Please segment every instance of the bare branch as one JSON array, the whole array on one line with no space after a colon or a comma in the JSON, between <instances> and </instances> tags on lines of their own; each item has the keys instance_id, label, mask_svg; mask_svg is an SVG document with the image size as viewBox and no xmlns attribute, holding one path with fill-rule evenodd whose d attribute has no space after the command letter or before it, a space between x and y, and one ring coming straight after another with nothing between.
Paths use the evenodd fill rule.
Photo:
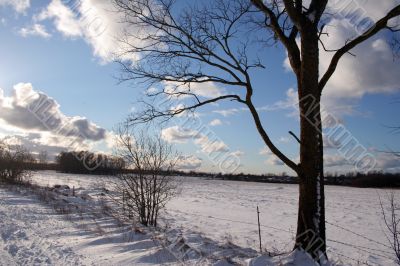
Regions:
<instances>
[{"instance_id":1,"label":"bare branch","mask_svg":"<svg viewBox=\"0 0 400 266\"><path fill-rule=\"evenodd\" d=\"M129 119L129 124L146 123L158 118L166 121L185 112L193 112L198 108L208 104L224 100L230 100L245 104L254 112L252 101L253 88L250 79L249 69L258 68L265 68L258 57L254 60L249 57L249 50L252 42L249 37L252 33L242 34L248 30L243 21L259 11L248 0L229 1L219 0L211 1L210 5L197 5L183 8L177 16L173 8L173 1L165 0L152 1L148 0L115 0L117 6L124 15L125 23L135 28L141 28L140 33L127 33L123 44L128 48L119 62L122 67L123 75L120 81L135 80L152 85L159 85L165 82L189 86L188 91L177 88L168 90L162 89L147 95L154 98L165 95L167 101L178 98L195 100L193 104L181 103L179 107L165 107L161 108L157 102L142 102L145 107L143 111L132 115ZM285 12L277 2L273 1L272 10L267 9L275 31L284 41L289 51L289 56L296 72L300 67L300 53L295 40L298 32L287 17ZM204 99L195 92L190 90L190 85L196 83L200 84L211 82L228 86L232 89L242 88L246 93L246 99L242 99L239 93L229 93L216 97ZM264 141L277 156L295 170L296 165L280 152L272 142L261 124L258 114L253 113L254 121ZM123 59L133 55L140 57L133 63ZM290 31L290 37L285 37L285 31ZM262 1L252 1L258 4ZM283 25L282 30L279 23Z\"/></svg>"},{"instance_id":2,"label":"bare branch","mask_svg":"<svg viewBox=\"0 0 400 266\"><path fill-rule=\"evenodd\" d=\"M118 129L117 148L117 154L125 160L129 168L119 172L117 175L118 179L113 182L115 193L110 195L113 200L118 206L123 217L132 220L138 219L144 226L157 226L157 222L160 211L164 208L166 203L177 193L177 184L174 179L170 174L179 158L178 154L174 151L171 145L163 141L160 135L149 135L148 131L142 131L134 133L133 129L126 124L122 124Z\"/></svg>"},{"instance_id":3,"label":"bare branch","mask_svg":"<svg viewBox=\"0 0 400 266\"><path fill-rule=\"evenodd\" d=\"M396 256L396 261L399 266L400 264L400 223L399 210L400 210L393 192L392 192L387 196L388 206L389 211L386 211L384 206L380 197L379 198L382 215L387 230L389 234L386 236L391 247Z\"/></svg>"},{"instance_id":4,"label":"bare branch","mask_svg":"<svg viewBox=\"0 0 400 266\"><path fill-rule=\"evenodd\" d=\"M298 33L298 29L297 25L293 26L292 30L288 38L283 31L281 24L280 25L277 17L273 11L269 7L264 4L262 0L252 0L252 2L258 9L264 13L267 18L269 18L269 24L267 24L272 30L286 48L288 52L289 59L294 72L298 77L300 73L301 58L300 60L300 51L298 47L295 39Z\"/></svg>"},{"instance_id":5,"label":"bare branch","mask_svg":"<svg viewBox=\"0 0 400 266\"><path fill-rule=\"evenodd\" d=\"M169 95L171 95L179 97L179 95L188 95L192 96L196 98L197 103L189 106L180 107L175 109L160 110L152 103L141 102L146 105L144 111L138 113L131 116L127 121L131 124L138 124L150 122L156 119L161 118L168 120L178 115L188 111L193 111L202 106L224 100L233 100L241 103L245 103L245 101L241 99L238 95L225 95L206 100L202 101L199 100L198 97L191 93L178 92Z\"/></svg>"},{"instance_id":6,"label":"bare branch","mask_svg":"<svg viewBox=\"0 0 400 266\"><path fill-rule=\"evenodd\" d=\"M288 132L288 133L293 136L298 143L301 144L301 142L299 138L291 131Z\"/></svg>"},{"instance_id":7,"label":"bare branch","mask_svg":"<svg viewBox=\"0 0 400 266\"><path fill-rule=\"evenodd\" d=\"M266 132L265 131L263 127L259 116L252 102L247 102L247 105L252 115L256 125L256 127L259 133L262 137L264 141L271 151L273 153L289 167L294 171L299 174L300 169L298 165L291 160L278 149L273 143Z\"/></svg>"},{"instance_id":8,"label":"bare branch","mask_svg":"<svg viewBox=\"0 0 400 266\"><path fill-rule=\"evenodd\" d=\"M391 19L400 15L400 5L398 5L389 12L388 12L386 16L382 18L378 21L361 35L350 41L336 52L332 59L328 68L324 75L322 77L319 83L319 88L320 92L322 92L327 83L335 71L339 62L343 55L347 53L358 45L372 37L382 30L387 29L388 21Z\"/></svg>"}]
</instances>

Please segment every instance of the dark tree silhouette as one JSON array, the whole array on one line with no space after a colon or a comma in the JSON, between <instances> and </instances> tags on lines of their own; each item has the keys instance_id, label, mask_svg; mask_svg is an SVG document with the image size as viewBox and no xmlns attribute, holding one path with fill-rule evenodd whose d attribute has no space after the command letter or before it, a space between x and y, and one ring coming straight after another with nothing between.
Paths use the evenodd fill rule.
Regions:
<instances>
[{"instance_id":1,"label":"dark tree silhouette","mask_svg":"<svg viewBox=\"0 0 400 266\"><path fill-rule=\"evenodd\" d=\"M85 151L75 151L67 152L63 151L56 157L56 161L59 170L66 173L89 174L114 174L121 171L125 167L125 163L122 158L107 155L103 154L96 154L91 152Z\"/></svg>"},{"instance_id":2,"label":"dark tree silhouette","mask_svg":"<svg viewBox=\"0 0 400 266\"><path fill-rule=\"evenodd\" d=\"M0 182L21 183L25 181L30 176L30 172L26 166L34 161L34 159L31 153L21 145L11 145L1 140L0 141Z\"/></svg>"},{"instance_id":3,"label":"dark tree silhouette","mask_svg":"<svg viewBox=\"0 0 400 266\"><path fill-rule=\"evenodd\" d=\"M274 154L299 176L300 189L297 234L295 247L305 250L318 260L326 253L323 152L323 146L320 101L324 88L338 66L340 59L354 48L382 30L397 31L389 26L388 21L400 15L400 5L395 7L363 33L349 40L340 48L336 50L325 73L319 74L320 59L319 54L320 35L329 33L324 25L331 15L326 12L327 0L273 0L269 1L255 0L224 0L208 1L202 4L175 5L174 0L114 0L115 4L123 15L124 21L128 26L126 36L122 41L126 48L123 58L135 58L135 62L121 60L122 70L122 80L134 80L143 82L149 86L162 82L176 85L172 89L157 91L148 90L149 100L144 101L144 110L131 116L130 123L148 122L158 118L168 119L211 103L226 100L237 102L247 107L250 112L257 130L264 142ZM249 51L259 38L264 37L269 43L282 45L287 52L290 64L297 81L300 116L300 163L296 163L286 156L271 140L253 102L253 94L255 89L266 89L254 87L252 69L264 67L259 59L252 57ZM211 82L228 86L233 92L206 99L190 88L194 83L203 84ZM192 99L192 103L174 108L160 108L154 99L160 96L170 98L179 98Z\"/></svg>"}]
</instances>

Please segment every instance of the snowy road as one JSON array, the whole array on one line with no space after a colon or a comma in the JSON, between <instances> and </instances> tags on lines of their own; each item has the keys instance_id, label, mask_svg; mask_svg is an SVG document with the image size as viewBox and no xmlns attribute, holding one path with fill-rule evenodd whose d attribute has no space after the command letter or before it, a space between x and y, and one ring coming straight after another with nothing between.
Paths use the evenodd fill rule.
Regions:
<instances>
[{"instance_id":1,"label":"snowy road","mask_svg":"<svg viewBox=\"0 0 400 266\"><path fill-rule=\"evenodd\" d=\"M142 234L132 233L131 228L118 227L108 219L100 218L95 221L88 219L66 219L66 215L59 215L51 208L43 204L31 195L25 195L0 188L0 266L25 265L161 265L175 265L174 258L153 241L150 237Z\"/></svg>"}]
</instances>

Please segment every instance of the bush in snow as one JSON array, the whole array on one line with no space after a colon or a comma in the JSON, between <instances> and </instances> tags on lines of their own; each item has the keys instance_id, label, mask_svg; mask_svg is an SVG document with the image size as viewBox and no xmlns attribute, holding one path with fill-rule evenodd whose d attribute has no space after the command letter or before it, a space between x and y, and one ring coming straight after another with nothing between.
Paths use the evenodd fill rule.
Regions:
<instances>
[{"instance_id":1,"label":"bush in snow","mask_svg":"<svg viewBox=\"0 0 400 266\"><path fill-rule=\"evenodd\" d=\"M33 156L23 147L19 145L12 145L8 144L3 141L0 141L0 182L22 183L29 175L31 171L28 171L26 166L33 161Z\"/></svg>"},{"instance_id":2,"label":"bush in snow","mask_svg":"<svg viewBox=\"0 0 400 266\"><path fill-rule=\"evenodd\" d=\"M117 151L118 155L125 160L126 164L130 169L118 174L118 181L115 183L117 194L113 197L119 204L123 213L130 219L134 219L138 218L140 223L146 226L157 226L157 220L159 216L160 210L164 208L166 204L176 193L176 184L173 178L169 173L173 170L178 157L171 145L163 141L159 135L150 135L146 132L142 131L138 134L134 134L128 126L124 126L119 129L119 135L117 139Z\"/></svg>"}]
</instances>

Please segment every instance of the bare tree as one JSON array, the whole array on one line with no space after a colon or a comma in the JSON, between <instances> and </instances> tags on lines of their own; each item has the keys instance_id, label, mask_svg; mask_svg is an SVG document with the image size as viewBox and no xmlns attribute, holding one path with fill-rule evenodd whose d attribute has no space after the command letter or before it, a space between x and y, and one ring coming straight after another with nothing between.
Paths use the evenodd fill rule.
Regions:
<instances>
[{"instance_id":1,"label":"bare tree","mask_svg":"<svg viewBox=\"0 0 400 266\"><path fill-rule=\"evenodd\" d=\"M48 154L47 151L43 150L41 151L40 152L38 156L39 163L43 164L47 163L48 158Z\"/></svg>"},{"instance_id":2,"label":"bare tree","mask_svg":"<svg viewBox=\"0 0 400 266\"><path fill-rule=\"evenodd\" d=\"M399 266L400 264L400 214L399 216L400 206L396 202L395 196L392 191L387 197L388 203L388 210L386 210L384 205L381 200L380 202L382 214L388 233L387 237L391 247L396 256L397 260L396 261Z\"/></svg>"},{"instance_id":3,"label":"bare tree","mask_svg":"<svg viewBox=\"0 0 400 266\"><path fill-rule=\"evenodd\" d=\"M148 132L142 131L135 133L127 126L122 126L119 130L119 135L117 141L117 154L125 160L128 169L117 174L119 181L115 183L115 190L118 194L113 198L119 204L125 215L131 218L139 218L139 222L146 226L156 226L160 211L164 208L166 203L176 194L177 188L174 178L169 174L175 165L176 161L178 157L171 146L163 141L160 136L154 135L149 135Z\"/></svg>"},{"instance_id":4,"label":"bare tree","mask_svg":"<svg viewBox=\"0 0 400 266\"><path fill-rule=\"evenodd\" d=\"M297 233L295 248L304 249L317 259L326 254L323 151L323 145L320 103L323 90L338 66L340 59L358 45L385 29L396 33L397 29L389 26L388 21L400 15L400 5L395 7L363 33L348 40L338 49L330 52L334 53L326 72L320 75L319 45L321 36L329 33L324 25L330 15L326 10L328 0L273 0L269 1L255 0L217 0L199 4L175 5L175 0L114 0L115 4L123 15L124 23L128 25L126 37L122 40L126 48L123 58L135 58L135 62L121 60L122 70L122 80L134 80L142 82L149 86L166 83L175 85L173 89L146 90L150 99L144 101L144 110L130 117L132 123L147 122L157 118L168 119L188 111L193 111L202 106L224 100L236 102L247 107L251 114L256 128L264 142L274 154L299 176L300 187ZM287 156L272 142L255 106L253 101L255 89L267 89L253 87L253 69L264 67L260 59L254 56L255 45L260 38L267 44L281 44L288 54L290 65L297 80L300 116L300 132L299 143L300 163L296 163ZM223 85L229 88L228 93L205 99L199 91L191 88L194 84L204 84L209 82ZM156 97L185 98L185 104L175 108L157 106ZM267 86L274 86L266 82Z\"/></svg>"},{"instance_id":5,"label":"bare tree","mask_svg":"<svg viewBox=\"0 0 400 266\"><path fill-rule=\"evenodd\" d=\"M8 144L3 141L0 141L0 181L4 182L15 183L20 183L27 180L25 179L30 176L30 172L27 168L27 164L32 163L33 157L25 148L19 145L12 145Z\"/></svg>"}]
</instances>

